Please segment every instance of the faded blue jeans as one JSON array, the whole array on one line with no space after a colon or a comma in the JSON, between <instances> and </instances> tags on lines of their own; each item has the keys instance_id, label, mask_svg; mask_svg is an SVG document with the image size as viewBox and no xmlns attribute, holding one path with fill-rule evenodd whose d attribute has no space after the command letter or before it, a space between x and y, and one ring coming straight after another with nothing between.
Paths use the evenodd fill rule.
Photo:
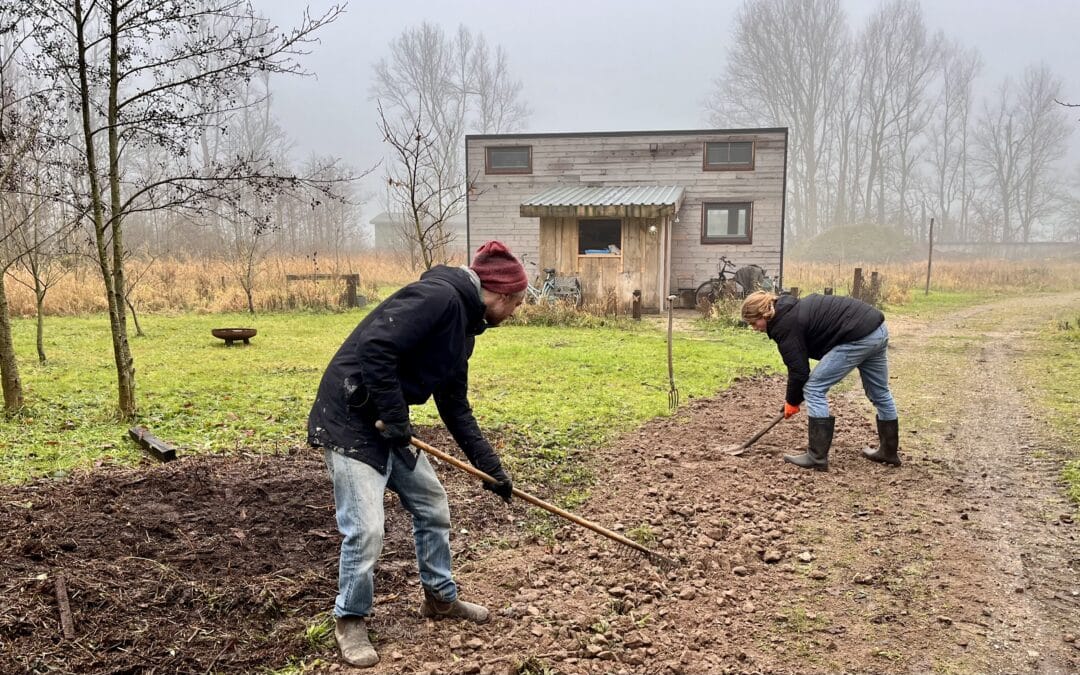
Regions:
<instances>
[{"instance_id":1,"label":"faded blue jeans","mask_svg":"<svg viewBox=\"0 0 1080 675\"><path fill-rule=\"evenodd\" d=\"M403 506L412 515L415 546L421 584L439 599L450 603L457 599L457 589L451 575L450 516L446 492L425 455L420 451L415 468L411 472L390 452L386 476L367 464L326 448L324 456L333 485L338 528L343 536L339 559L338 584L339 589L334 608L334 617L371 616L374 596L374 567L383 547L384 525L384 492L388 487L397 493Z\"/></svg>"},{"instance_id":2,"label":"faded blue jeans","mask_svg":"<svg viewBox=\"0 0 1080 675\"><path fill-rule=\"evenodd\" d=\"M810 417L829 417L827 394L830 388L839 382L854 369L858 368L865 393L877 410L877 418L883 421L895 420L898 416L888 382L888 364L887 359L888 331L884 322L880 327L862 339L838 345L828 352L817 364L803 388L803 393L807 406L807 412Z\"/></svg>"}]
</instances>

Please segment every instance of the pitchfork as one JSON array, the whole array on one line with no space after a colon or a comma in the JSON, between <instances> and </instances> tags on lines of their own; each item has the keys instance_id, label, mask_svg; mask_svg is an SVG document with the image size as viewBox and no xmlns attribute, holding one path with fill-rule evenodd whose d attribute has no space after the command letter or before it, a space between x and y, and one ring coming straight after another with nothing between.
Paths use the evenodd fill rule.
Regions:
<instances>
[{"instance_id":1,"label":"pitchfork","mask_svg":"<svg viewBox=\"0 0 1080 675\"><path fill-rule=\"evenodd\" d=\"M679 393L674 381L673 364L673 303L677 296L670 294L667 298L669 304L668 315L667 351L669 382L670 386L668 395L669 403L669 409L673 410L677 409L679 402Z\"/></svg>"}]
</instances>

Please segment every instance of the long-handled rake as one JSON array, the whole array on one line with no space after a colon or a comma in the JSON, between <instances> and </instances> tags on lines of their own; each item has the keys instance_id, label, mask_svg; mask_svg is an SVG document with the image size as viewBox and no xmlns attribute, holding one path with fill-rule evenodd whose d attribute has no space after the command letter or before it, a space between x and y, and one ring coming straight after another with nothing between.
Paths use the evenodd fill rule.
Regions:
<instances>
[{"instance_id":1,"label":"long-handled rake","mask_svg":"<svg viewBox=\"0 0 1080 675\"><path fill-rule=\"evenodd\" d=\"M669 390L668 394L669 402L669 409L673 410L677 409L679 402L679 392L675 385L673 371L673 302L678 296L674 295L667 296L668 304L668 320L667 343L667 351L669 382Z\"/></svg>"},{"instance_id":2,"label":"long-handled rake","mask_svg":"<svg viewBox=\"0 0 1080 675\"><path fill-rule=\"evenodd\" d=\"M626 537L558 507L517 488L512 488L512 494L520 499L604 536L640 554L652 563L663 569L671 569L680 565L677 561L651 550ZM410 443L415 447L439 459L488 483L497 483L495 479L486 473L412 436ZM376 426L381 426L381 420Z\"/></svg>"}]
</instances>

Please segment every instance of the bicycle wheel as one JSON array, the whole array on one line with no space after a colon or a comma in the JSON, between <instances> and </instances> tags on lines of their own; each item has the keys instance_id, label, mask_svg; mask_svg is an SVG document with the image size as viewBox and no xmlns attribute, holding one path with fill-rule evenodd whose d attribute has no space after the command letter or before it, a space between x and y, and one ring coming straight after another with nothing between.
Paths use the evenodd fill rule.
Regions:
<instances>
[{"instance_id":1,"label":"bicycle wheel","mask_svg":"<svg viewBox=\"0 0 1080 675\"><path fill-rule=\"evenodd\" d=\"M700 285L695 292L695 306L699 308L708 307L715 303L718 297L714 283L710 280Z\"/></svg>"}]
</instances>

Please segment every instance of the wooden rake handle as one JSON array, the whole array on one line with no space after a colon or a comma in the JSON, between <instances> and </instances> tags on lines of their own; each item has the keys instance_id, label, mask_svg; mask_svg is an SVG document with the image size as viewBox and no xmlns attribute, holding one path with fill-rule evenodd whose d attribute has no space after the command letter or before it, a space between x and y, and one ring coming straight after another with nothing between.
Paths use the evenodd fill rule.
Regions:
<instances>
[{"instance_id":1,"label":"wooden rake handle","mask_svg":"<svg viewBox=\"0 0 1080 675\"><path fill-rule=\"evenodd\" d=\"M651 550L624 536L565 510L519 489L514 486L512 494L522 500L608 538L641 553L651 561L661 566L670 567L677 566L677 562ZM415 437L411 437L410 444L439 459L488 483L498 482L495 478L465 462L437 449ZM375 426L382 427L382 422L378 421Z\"/></svg>"}]
</instances>

